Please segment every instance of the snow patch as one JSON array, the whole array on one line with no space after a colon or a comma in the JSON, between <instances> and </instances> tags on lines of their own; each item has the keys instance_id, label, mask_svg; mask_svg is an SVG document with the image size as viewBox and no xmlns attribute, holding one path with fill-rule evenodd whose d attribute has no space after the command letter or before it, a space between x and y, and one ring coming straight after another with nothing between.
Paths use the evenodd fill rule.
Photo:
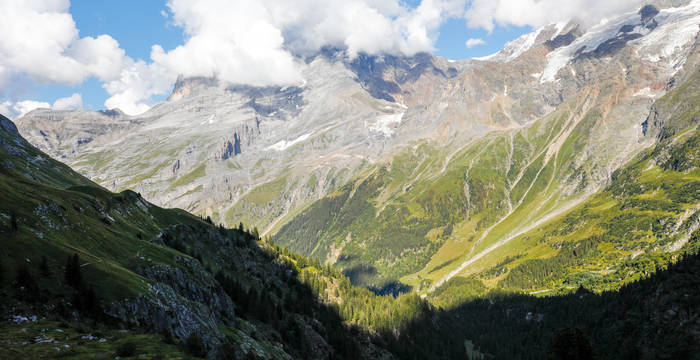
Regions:
<instances>
[{"instance_id":1,"label":"snow patch","mask_svg":"<svg viewBox=\"0 0 700 360\"><path fill-rule=\"evenodd\" d=\"M482 57L473 57L474 60L484 61L493 60L507 62L515 59L525 52L533 47L538 36L548 26L542 27L532 32L523 35L512 41L505 44L504 49L496 53Z\"/></svg>"},{"instance_id":2,"label":"snow patch","mask_svg":"<svg viewBox=\"0 0 700 360\"><path fill-rule=\"evenodd\" d=\"M662 60L667 60L669 64L676 69L683 65L685 59L681 55L679 50L693 39L700 29L700 0L694 0L688 5L684 7L664 9L654 17L658 24L657 28L646 36L630 42L639 46L639 50L647 60L654 62Z\"/></svg>"},{"instance_id":3,"label":"snow patch","mask_svg":"<svg viewBox=\"0 0 700 360\"><path fill-rule=\"evenodd\" d=\"M276 143L266 148L266 150L270 150L283 151L292 146L307 139L312 135L311 133L307 133L300 136L293 140L289 141L283 140Z\"/></svg>"},{"instance_id":4,"label":"snow patch","mask_svg":"<svg viewBox=\"0 0 700 360\"><path fill-rule=\"evenodd\" d=\"M640 46L638 51L648 54L643 58L656 62L663 59L670 60L669 64L677 69L682 66L683 60L682 56L678 56L678 50L694 38L700 29L698 25L700 21L700 0L694 0L685 7L662 9L654 18L658 25L655 29L650 30L640 24L640 14L636 11L626 13L614 19L605 19L567 46L555 50L547 55L547 62L540 81L542 83L555 81L555 77L559 70L568 65L582 48L584 53L592 51L604 42L617 36L621 28L626 25L634 25L632 32L643 36L631 41L627 44Z\"/></svg>"}]
</instances>

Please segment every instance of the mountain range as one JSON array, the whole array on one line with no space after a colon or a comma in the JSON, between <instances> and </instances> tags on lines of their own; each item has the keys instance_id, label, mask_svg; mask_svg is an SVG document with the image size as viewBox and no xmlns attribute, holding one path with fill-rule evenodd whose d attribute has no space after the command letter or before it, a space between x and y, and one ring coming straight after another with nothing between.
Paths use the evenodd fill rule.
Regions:
<instances>
[{"instance_id":1,"label":"mountain range","mask_svg":"<svg viewBox=\"0 0 700 360\"><path fill-rule=\"evenodd\" d=\"M101 305L98 313L114 322L146 330L146 339L111 331L115 341L143 347L161 332L201 350L197 355L215 356L217 352L265 358L450 358L466 353L467 358L539 358L556 350L557 339L589 338L601 358L691 354L698 338L696 279L684 276L697 266L700 196L700 139L697 133L700 98L700 1L660 1L589 27L574 20L545 26L515 40L491 56L456 61L425 53L411 56L348 54L342 49L328 47L298 61L305 81L297 86L259 87L225 84L214 78L178 78L170 97L139 116L129 116L118 110L35 110L13 122L0 117L3 234L12 240L2 263L16 269L48 257L48 266L55 274L69 255L78 254L87 270L83 276ZM618 355L606 335L618 336L634 326L659 332L672 329L678 318L682 344L665 337L658 342L637 330ZM56 283L48 277L37 284L57 299L42 310L65 303L60 296L90 297L85 287ZM598 322L619 310L631 315L606 331ZM512 325L506 347L498 347L499 322ZM179 348L165 342L158 351L176 354ZM583 333L553 331L559 328L585 328ZM624 306L646 296L649 300L636 307ZM3 307L7 312L22 306L16 303Z\"/></svg>"}]
</instances>

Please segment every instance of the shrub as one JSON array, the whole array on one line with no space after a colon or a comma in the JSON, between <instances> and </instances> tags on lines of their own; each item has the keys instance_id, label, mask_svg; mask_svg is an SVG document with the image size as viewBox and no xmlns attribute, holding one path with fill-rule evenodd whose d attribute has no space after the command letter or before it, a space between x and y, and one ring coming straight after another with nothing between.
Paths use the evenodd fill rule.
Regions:
<instances>
[{"instance_id":1,"label":"shrub","mask_svg":"<svg viewBox=\"0 0 700 360\"><path fill-rule=\"evenodd\" d=\"M117 346L115 350L115 354L120 357L127 357L134 356L136 353L137 347L135 343L133 342L126 342Z\"/></svg>"}]
</instances>

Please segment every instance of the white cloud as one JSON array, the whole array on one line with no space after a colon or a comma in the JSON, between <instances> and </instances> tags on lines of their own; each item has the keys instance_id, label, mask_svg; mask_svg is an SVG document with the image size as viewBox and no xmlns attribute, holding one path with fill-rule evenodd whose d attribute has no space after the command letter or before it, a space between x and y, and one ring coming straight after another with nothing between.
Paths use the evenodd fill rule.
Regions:
<instances>
[{"instance_id":1,"label":"white cloud","mask_svg":"<svg viewBox=\"0 0 700 360\"><path fill-rule=\"evenodd\" d=\"M578 19L586 25L591 25L599 22L607 17L613 16L626 11L634 10L642 5L643 0L568 0L564 2L560 0L473 0L465 15L468 27L477 28L483 28L491 32L496 25L506 26L510 25L539 27L556 22Z\"/></svg>"},{"instance_id":2,"label":"white cloud","mask_svg":"<svg viewBox=\"0 0 700 360\"><path fill-rule=\"evenodd\" d=\"M40 108L50 108L58 110L63 110L77 108L82 108L82 95L75 93L68 97L58 99L54 102L53 106L47 102L31 100L24 100L15 102L8 100L0 103L0 114L12 119L20 118L31 111Z\"/></svg>"},{"instance_id":3,"label":"white cloud","mask_svg":"<svg viewBox=\"0 0 700 360\"><path fill-rule=\"evenodd\" d=\"M467 48L471 48L475 46L482 45L486 43L483 39L479 38L470 38L466 41L465 45Z\"/></svg>"},{"instance_id":4,"label":"white cloud","mask_svg":"<svg viewBox=\"0 0 700 360\"><path fill-rule=\"evenodd\" d=\"M119 74L117 69L124 61L124 51L120 49L118 43L108 35L102 35L97 38L87 37L79 38L77 29L71 15L68 11L70 4L68 0L32 0L28 1L0 1L0 11L3 15L3 19L0 23L0 66L3 74L0 78L3 82L1 86L18 74L28 75L31 79L43 83L78 84L91 75L104 80L109 80Z\"/></svg>"},{"instance_id":5,"label":"white cloud","mask_svg":"<svg viewBox=\"0 0 700 360\"><path fill-rule=\"evenodd\" d=\"M151 107L150 98L154 95L164 94L170 90L175 79L174 73L168 71L156 63L147 64L146 62L140 60L131 64L122 70L118 79L103 84L103 88L111 95L104 104L108 108L118 108L127 114L134 115L142 113L146 111Z\"/></svg>"},{"instance_id":6,"label":"white cloud","mask_svg":"<svg viewBox=\"0 0 700 360\"><path fill-rule=\"evenodd\" d=\"M61 98L57 99L54 103L52 108L55 109L60 110L78 108L82 108L83 103L82 101L82 97L79 93L75 93L69 97Z\"/></svg>"},{"instance_id":7,"label":"white cloud","mask_svg":"<svg viewBox=\"0 0 700 360\"><path fill-rule=\"evenodd\" d=\"M9 118L13 119L21 117L27 113L38 108L51 108L50 104L46 102L42 102L30 100L22 100L24 101L15 102L7 101L0 103L0 113Z\"/></svg>"},{"instance_id":8,"label":"white cloud","mask_svg":"<svg viewBox=\"0 0 700 360\"><path fill-rule=\"evenodd\" d=\"M416 7L411 7L401 0L168 0L167 11L161 12L172 24L185 30L185 42L178 47L166 50L157 44L152 47L149 61L135 61L126 55L117 41L108 35L81 38L69 10L69 0L0 0L0 11L4 16L0 28L0 91L9 91L7 85L20 83L19 78L27 78L39 83L77 84L89 77L97 77L110 96L104 104L109 108L119 108L130 115L146 111L151 105L153 96L168 93L177 76L214 76L223 82L256 85L282 85L300 83L299 56L311 54L328 45L347 49L348 56L353 57L359 52L413 55L418 52L433 51L440 27L448 18L464 18L468 26L492 30L496 25L539 26L575 17L590 22L639 6L642 0L569 0L563 5L560 0L422 0ZM0 108L18 114L35 104L5 101ZM54 107L80 106L82 99L71 96L72 100L56 101ZM465 45L471 47L485 43L481 39L469 39Z\"/></svg>"},{"instance_id":9,"label":"white cloud","mask_svg":"<svg viewBox=\"0 0 700 360\"><path fill-rule=\"evenodd\" d=\"M178 75L216 77L224 82L264 86L293 84L302 82L297 56L312 53L327 45L345 48L351 57L359 52L404 54L411 55L423 51L431 51L437 38L440 25L449 17L463 16L465 0L424 0L413 10L397 0L300 0L292 2L285 0L170 0L167 4L175 26L182 27L187 37L185 43L167 52L159 44L152 47L150 63L134 63L122 69L119 78L108 82L104 86L111 96L105 103L108 107L120 107L125 113L135 114L149 109L149 100L152 96L166 93Z\"/></svg>"}]
</instances>

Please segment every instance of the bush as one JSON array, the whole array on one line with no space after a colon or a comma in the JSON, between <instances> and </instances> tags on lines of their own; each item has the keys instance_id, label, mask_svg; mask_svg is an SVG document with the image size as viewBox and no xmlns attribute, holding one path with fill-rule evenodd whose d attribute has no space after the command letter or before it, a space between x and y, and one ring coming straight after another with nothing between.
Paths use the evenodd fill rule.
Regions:
<instances>
[{"instance_id":1,"label":"bush","mask_svg":"<svg viewBox=\"0 0 700 360\"><path fill-rule=\"evenodd\" d=\"M126 342L117 346L115 350L115 354L120 357L127 357L134 356L136 353L137 348L135 343L131 342Z\"/></svg>"}]
</instances>

